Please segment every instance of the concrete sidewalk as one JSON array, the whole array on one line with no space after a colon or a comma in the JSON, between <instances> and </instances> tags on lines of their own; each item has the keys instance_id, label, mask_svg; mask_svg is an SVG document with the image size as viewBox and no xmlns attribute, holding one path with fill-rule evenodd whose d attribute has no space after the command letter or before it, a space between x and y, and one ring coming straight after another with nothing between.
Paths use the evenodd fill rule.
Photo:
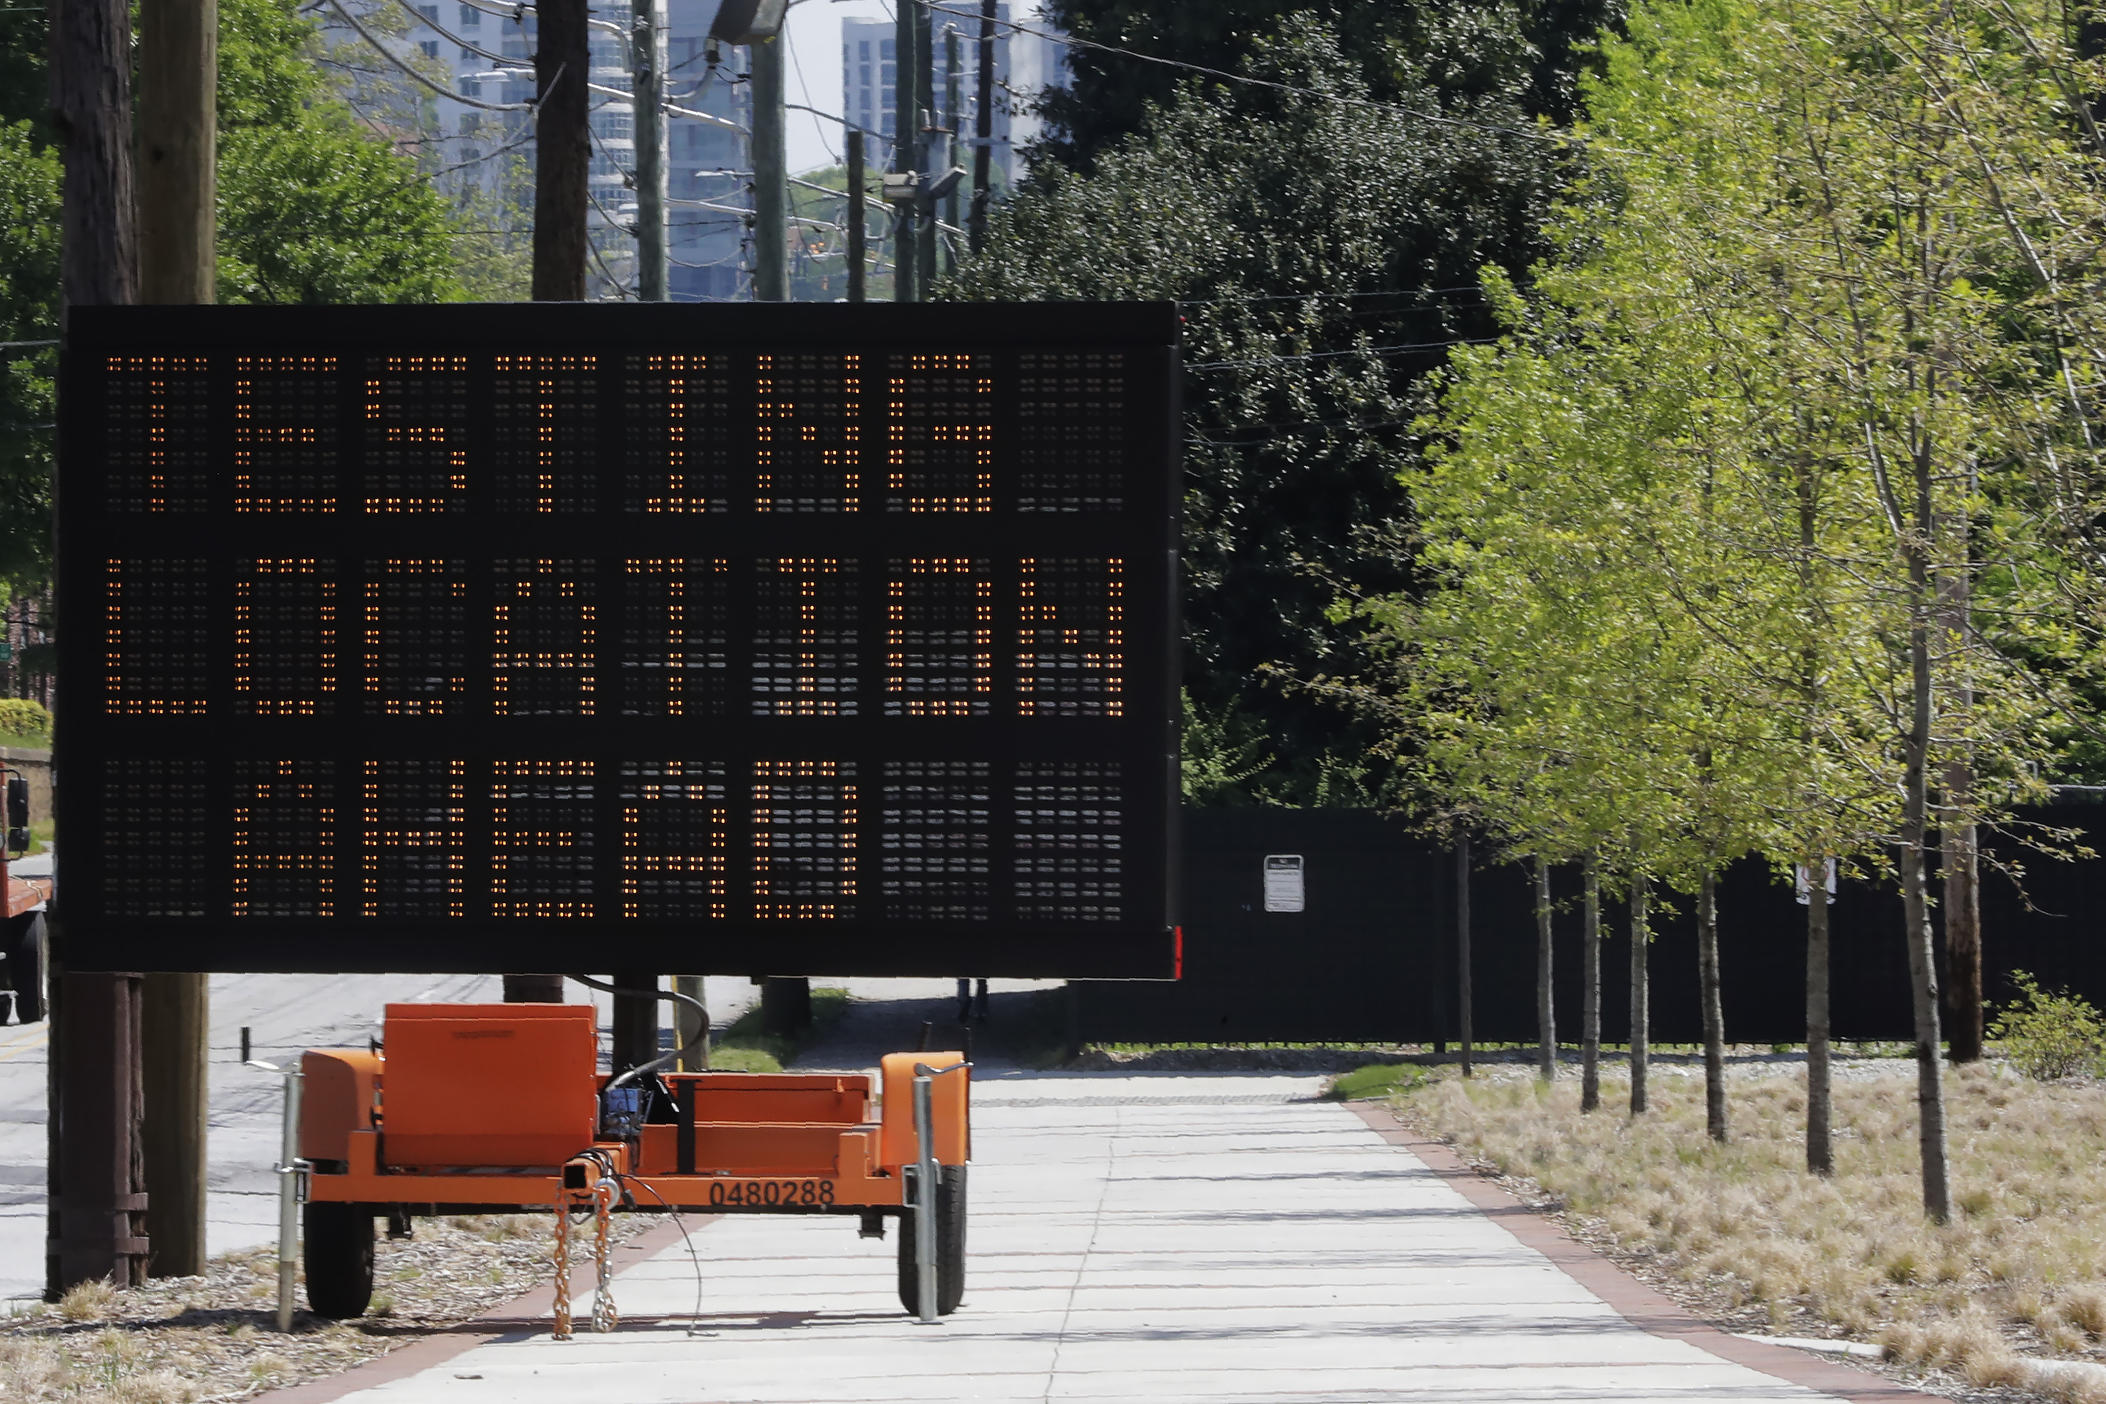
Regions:
<instances>
[{"instance_id":1,"label":"concrete sidewalk","mask_svg":"<svg viewBox=\"0 0 2106 1404\"><path fill-rule=\"evenodd\" d=\"M1605 1266L1592 1291L1570 1271L1578 1250L1537 1219L1502 1209L1496 1190L1461 1189L1454 1169L1381 1133L1387 1117L1311 1100L1320 1080L1301 1076L1016 1075L977 1082L966 1303L940 1326L922 1327L902 1312L895 1294L895 1243L858 1240L852 1218L732 1217L690 1227L694 1259L678 1240L618 1277L619 1330L555 1343L544 1320L464 1349L429 1341L342 1377L266 1397L287 1404L347 1398L370 1404L531 1404L592 1398L634 1404L879 1400L1316 1401L1766 1401L1923 1399L1866 1371L1709 1331Z\"/></svg>"}]
</instances>

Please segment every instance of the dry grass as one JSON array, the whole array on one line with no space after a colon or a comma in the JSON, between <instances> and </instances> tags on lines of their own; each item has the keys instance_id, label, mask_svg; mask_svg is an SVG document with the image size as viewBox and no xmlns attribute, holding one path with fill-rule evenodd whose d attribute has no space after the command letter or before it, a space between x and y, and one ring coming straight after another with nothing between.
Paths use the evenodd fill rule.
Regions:
<instances>
[{"instance_id":1,"label":"dry grass","mask_svg":"<svg viewBox=\"0 0 2106 1404\"><path fill-rule=\"evenodd\" d=\"M136 1291L116 1291L104 1282L76 1287L59 1305L0 1319L0 1404L227 1404L264 1390L337 1373L483 1311L546 1281L552 1231L546 1215L511 1215L419 1220L413 1242L380 1244L373 1311L361 1321L325 1322L300 1313L289 1336L275 1331L276 1250L224 1255L201 1277L158 1280ZM626 1215L615 1220L615 1238L628 1238L650 1227L656 1216Z\"/></svg>"},{"instance_id":2,"label":"dry grass","mask_svg":"<svg viewBox=\"0 0 2106 1404\"><path fill-rule=\"evenodd\" d=\"M1945 1371L1979 1385L2020 1386L2073 1402L2106 1398L2106 1172L2106 1087L2096 1083L2034 1084L1991 1064L1958 1069L1947 1079L1950 1155L1958 1214L1948 1226L1929 1223L1921 1214L1913 1068L1835 1084L1836 1176L1816 1178L1803 1170L1804 1079L1787 1075L1735 1081L1730 1097L1734 1137L1722 1146L1706 1139L1701 1079L1655 1078L1652 1113L1635 1121L1614 1109L1581 1116L1574 1081L1445 1079L1400 1099L1401 1110L1499 1173L1526 1178L1570 1215L1575 1226L1652 1277L1739 1323L1766 1322L1775 1330L1876 1340L1907 1366ZM1615 1108L1627 1091L1604 1077L1604 1108Z\"/></svg>"}]
</instances>

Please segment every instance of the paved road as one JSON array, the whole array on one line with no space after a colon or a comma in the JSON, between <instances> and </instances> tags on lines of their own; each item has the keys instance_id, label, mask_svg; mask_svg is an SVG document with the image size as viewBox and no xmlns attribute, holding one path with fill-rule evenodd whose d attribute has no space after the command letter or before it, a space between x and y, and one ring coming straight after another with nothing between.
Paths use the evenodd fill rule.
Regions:
<instances>
[{"instance_id":1,"label":"paved road","mask_svg":"<svg viewBox=\"0 0 2106 1404\"><path fill-rule=\"evenodd\" d=\"M550 1404L590 1397L642 1404L847 1400L1126 1401L1168 1404L1274 1401L1730 1401L1769 1404L1839 1397L1739 1364L1683 1335L1646 1329L1479 1208L1408 1149L1385 1143L1352 1109L1313 1100L1314 1078L1005 1074L978 1080L966 1303L940 1326L921 1326L902 1313L895 1294L894 1243L858 1240L852 1221L771 1216L726 1217L693 1231L699 1264L677 1243L625 1272L616 1283L624 1323L615 1334L554 1342L540 1320L446 1359L420 1345L423 1369L402 1376L408 1358L296 1394L300 1404L340 1397L362 1404ZM1862 1374L1868 1397L1919 1398Z\"/></svg>"}]
</instances>

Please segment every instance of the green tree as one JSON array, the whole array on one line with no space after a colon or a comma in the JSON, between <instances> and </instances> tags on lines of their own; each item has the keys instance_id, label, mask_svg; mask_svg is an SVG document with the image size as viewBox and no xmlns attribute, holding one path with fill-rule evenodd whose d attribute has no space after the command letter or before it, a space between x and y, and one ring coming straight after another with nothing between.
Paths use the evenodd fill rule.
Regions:
<instances>
[{"instance_id":1,"label":"green tree","mask_svg":"<svg viewBox=\"0 0 2106 1404\"><path fill-rule=\"evenodd\" d=\"M1430 86L1458 99L1519 100L1527 111L1563 125L1574 118L1577 76L1601 30L1619 21L1623 0L1572 0L1557 4L1514 4L1501 0L1468 0L1464 3L1351 4L1338 0L1218 0L1201 6L1172 0L1049 0L1041 15L1075 41L1066 52L1071 81L1038 100L1051 132L1032 154L1075 171L1093 171L1100 156L1148 128L1150 109L1175 102L1185 77L1175 66L1148 63L1092 46L1101 45L1238 74L1265 54L1269 41L1300 24L1329 35L1338 65L1358 87L1381 101L1412 101ZM1212 99L1262 120L1271 112L1264 100L1224 84L1213 89Z\"/></svg>"},{"instance_id":2,"label":"green tree","mask_svg":"<svg viewBox=\"0 0 2106 1404\"><path fill-rule=\"evenodd\" d=\"M441 301L460 296L449 203L410 160L367 129L350 107L331 92L313 59L319 51L317 27L292 0L221 0L219 89L219 296L223 302L324 303Z\"/></svg>"},{"instance_id":3,"label":"green tree","mask_svg":"<svg viewBox=\"0 0 2106 1404\"><path fill-rule=\"evenodd\" d=\"M1531 125L1529 69L1518 62L1491 93L1442 88L1436 64L1396 41L1395 108L1380 108L1319 15L1297 14L1250 52L1252 75L1313 90L1309 95L1196 82L1178 89L1138 132L1101 153L1087 176L1054 169L996 211L989 249L940 286L945 295L969 299L1159 298L1184 302L1187 682L1196 708L1260 731L1277 763L1240 786L1241 795L1281 802L1370 802L1396 793L1367 755L1383 734L1374 724L1343 714L1310 687L1358 669L1358 624L1326 617L1336 592L1391 593L1410 584L1411 561L1397 540L1408 506L1396 465L1414 452L1409 430L1426 373L1442 364L1449 344L1490 335L1495 328L1475 292L1476 269L1489 261L1521 272L1543 252L1534 233L1556 187L1556 144Z\"/></svg>"},{"instance_id":4,"label":"green tree","mask_svg":"<svg viewBox=\"0 0 2106 1404\"><path fill-rule=\"evenodd\" d=\"M41 581L49 575L49 520L57 359L55 348L27 346L0 352L0 590L13 583ZM53 339L58 324L60 167L55 153L38 143L31 122L0 122L0 227L9 231L0 260L0 341L31 342Z\"/></svg>"},{"instance_id":5,"label":"green tree","mask_svg":"<svg viewBox=\"0 0 2106 1404\"><path fill-rule=\"evenodd\" d=\"M1450 530L1463 549L1428 614L1463 587L1495 600L1587 596L1589 618L1651 612L1674 668L1638 689L1673 723L1667 809L1687 817L1677 844L1695 853L1701 918L1710 871L1740 845L1766 852L1782 867L1839 852L1876 863L1891 841L1903 895L1916 1020L1924 1204L1933 1219L1949 1214L1928 884L1928 836L1994 818L2025 791L2070 701L2041 659L2083 657L2097 635L2097 582L2081 521L2100 481L2086 421L2094 374L2074 368L2092 305L2046 269L2095 268L2106 237L2090 158L2078 159L2086 92L2060 18L1956 0L1802 0L1778 9L1728 0L1640 4L1589 93L1588 176L1562 220L1532 339L1465 366L1447 405L1454 461L1515 512ZM1560 658L1527 681L1462 676L1488 717L1488 754L1510 772L1527 761L1508 751L1563 704L1603 718L1594 735L1631 767L1617 708L1631 689L1630 654L1595 629L1539 637ZM1518 822L1555 834L1572 816L1556 795L1531 797ZM1459 615L1494 636L1464 661L1511 649L1503 618ZM1810 1097L1809 1165L1825 1154ZM1818 903L1809 909L1810 949L1826 938ZM1603 576L1602 559L1632 563L1628 577Z\"/></svg>"}]
</instances>

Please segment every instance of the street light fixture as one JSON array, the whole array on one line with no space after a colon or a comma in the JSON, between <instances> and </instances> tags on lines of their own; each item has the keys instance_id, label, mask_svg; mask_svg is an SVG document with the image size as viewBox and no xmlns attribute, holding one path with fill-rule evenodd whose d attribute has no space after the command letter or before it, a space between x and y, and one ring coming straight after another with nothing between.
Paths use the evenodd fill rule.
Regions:
<instances>
[{"instance_id":1,"label":"street light fixture","mask_svg":"<svg viewBox=\"0 0 2106 1404\"><path fill-rule=\"evenodd\" d=\"M780 35L784 22L789 0L721 0L710 30L711 39L733 44L744 44L772 40Z\"/></svg>"}]
</instances>

